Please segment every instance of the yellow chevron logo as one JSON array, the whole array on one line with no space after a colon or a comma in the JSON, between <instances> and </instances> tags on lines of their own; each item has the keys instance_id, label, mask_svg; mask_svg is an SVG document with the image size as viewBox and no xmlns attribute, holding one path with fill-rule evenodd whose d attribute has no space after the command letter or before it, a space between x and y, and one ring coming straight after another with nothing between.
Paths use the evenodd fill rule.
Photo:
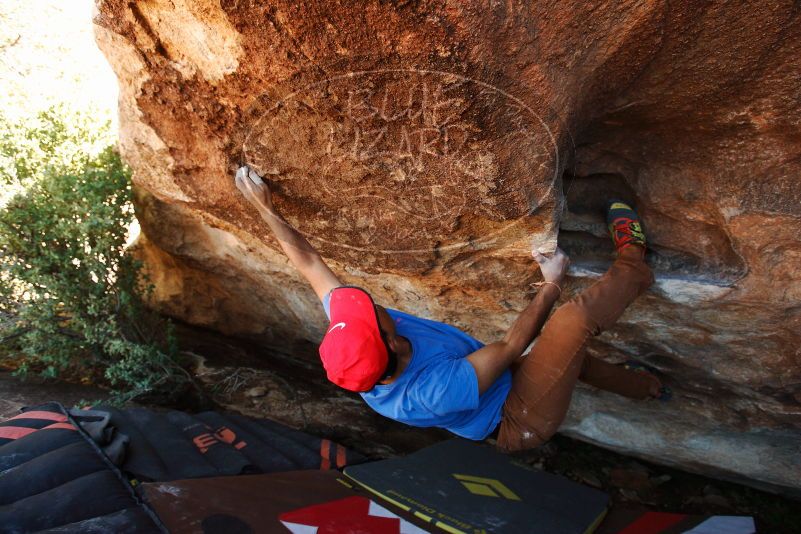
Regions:
<instances>
[{"instance_id":1,"label":"yellow chevron logo","mask_svg":"<svg viewBox=\"0 0 801 534\"><path fill-rule=\"evenodd\" d=\"M453 474L454 478L460 481L465 488L472 493L477 495L491 497L499 497L517 501L522 500L517 495L499 480L460 474Z\"/></svg>"}]
</instances>

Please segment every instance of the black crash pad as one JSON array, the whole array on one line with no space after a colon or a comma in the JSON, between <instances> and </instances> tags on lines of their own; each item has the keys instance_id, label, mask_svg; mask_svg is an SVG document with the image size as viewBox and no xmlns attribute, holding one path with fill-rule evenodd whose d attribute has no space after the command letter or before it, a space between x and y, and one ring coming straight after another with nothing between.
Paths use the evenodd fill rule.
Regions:
<instances>
[{"instance_id":1,"label":"black crash pad","mask_svg":"<svg viewBox=\"0 0 801 534\"><path fill-rule=\"evenodd\" d=\"M84 429L80 415L71 415L59 403L49 403L41 406L24 409L23 413L0 424L5 438L0 443L0 534L19 534L31 532L74 533L156 533L165 532L155 516L140 500L117 468L111 463Z\"/></svg>"},{"instance_id":2,"label":"black crash pad","mask_svg":"<svg viewBox=\"0 0 801 534\"><path fill-rule=\"evenodd\" d=\"M141 408L119 410L109 406L100 406L93 409L93 413L109 413L109 425L129 440L121 469L141 481L161 481L311 469L333 469L364 461L362 456L331 441L295 430L270 420L250 418L234 414L207 412L192 414L175 411L163 413Z\"/></svg>"},{"instance_id":3,"label":"black crash pad","mask_svg":"<svg viewBox=\"0 0 801 534\"><path fill-rule=\"evenodd\" d=\"M565 478L529 468L487 446L459 439L439 443L405 457L347 467L344 472L351 479L373 493L431 523L450 532L510 532L580 534L593 531L604 517L609 500L605 493L573 482Z\"/></svg>"}]
</instances>

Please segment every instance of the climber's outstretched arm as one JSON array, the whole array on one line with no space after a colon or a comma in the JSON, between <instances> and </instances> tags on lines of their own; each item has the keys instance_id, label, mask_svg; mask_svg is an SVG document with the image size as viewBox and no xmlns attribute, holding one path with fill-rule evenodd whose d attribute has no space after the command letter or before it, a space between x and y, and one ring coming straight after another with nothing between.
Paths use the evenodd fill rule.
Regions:
<instances>
[{"instance_id":1,"label":"climber's outstretched arm","mask_svg":"<svg viewBox=\"0 0 801 534\"><path fill-rule=\"evenodd\" d=\"M570 259L558 248L552 257L548 258L534 250L533 255L540 266L545 283L528 306L521 313L500 341L486 345L477 351L467 356L467 360L474 366L478 380L479 394L484 393L512 363L516 361L540 332L554 304L561 294L561 287Z\"/></svg>"},{"instance_id":2,"label":"climber's outstretched arm","mask_svg":"<svg viewBox=\"0 0 801 534\"><path fill-rule=\"evenodd\" d=\"M271 229L283 250L291 262L309 282L318 297L322 300L327 293L333 289L342 285L338 278L325 263L320 255L305 238L280 215L274 208L269 187L256 173L246 167L242 167L237 173L235 178L236 186L247 200L256 207L262 217Z\"/></svg>"}]
</instances>

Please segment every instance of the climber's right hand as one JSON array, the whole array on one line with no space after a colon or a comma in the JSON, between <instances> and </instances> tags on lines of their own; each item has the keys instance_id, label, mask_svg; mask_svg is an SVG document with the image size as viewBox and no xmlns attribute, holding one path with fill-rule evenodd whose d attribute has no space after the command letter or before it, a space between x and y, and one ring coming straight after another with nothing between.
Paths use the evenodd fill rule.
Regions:
<instances>
[{"instance_id":1,"label":"climber's right hand","mask_svg":"<svg viewBox=\"0 0 801 534\"><path fill-rule=\"evenodd\" d=\"M242 166L238 170L235 176L235 184L246 200L252 204L261 211L273 212L274 208L270 189L266 182L252 169L247 166Z\"/></svg>"},{"instance_id":2,"label":"climber's right hand","mask_svg":"<svg viewBox=\"0 0 801 534\"><path fill-rule=\"evenodd\" d=\"M532 250L532 255L539 266L545 282L555 283L560 286L566 274L570 261L569 257L561 249L557 248L554 254L549 257L545 255L539 250Z\"/></svg>"}]
</instances>

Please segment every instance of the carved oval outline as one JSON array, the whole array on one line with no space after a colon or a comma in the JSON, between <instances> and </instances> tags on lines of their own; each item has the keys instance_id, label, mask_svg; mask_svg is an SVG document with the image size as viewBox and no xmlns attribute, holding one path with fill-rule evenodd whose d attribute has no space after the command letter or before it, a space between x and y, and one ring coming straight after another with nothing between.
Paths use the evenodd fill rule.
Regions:
<instances>
[{"instance_id":1,"label":"carved oval outline","mask_svg":"<svg viewBox=\"0 0 801 534\"><path fill-rule=\"evenodd\" d=\"M242 143L241 152L243 159L246 153L246 145L257 125L261 123L268 114L296 96L310 90L311 88L337 80L374 74L405 73L442 76L456 78L462 81L473 83L502 95L518 104L539 122L550 140L553 147L554 161L554 174L548 189L537 201L532 209L525 214L512 220L509 224L489 234L472 241L462 241L433 248L388 250L384 249L373 249L330 240L316 235L300 232L308 238L312 238L336 247L340 247L359 252L366 252L386 254L412 254L429 253L435 250L441 251L452 250L470 246L476 249L476 244L488 244L493 237L517 225L527 217L534 213L543 200L553 192L559 177L560 165L560 156L555 137L546 123L533 109L520 99L509 93L488 83L455 73L445 71L426 69L400 68L356 70L334 76L330 76L307 84L302 87L283 96L266 109L247 131ZM258 102L266 92L260 95L253 102Z\"/></svg>"}]
</instances>

